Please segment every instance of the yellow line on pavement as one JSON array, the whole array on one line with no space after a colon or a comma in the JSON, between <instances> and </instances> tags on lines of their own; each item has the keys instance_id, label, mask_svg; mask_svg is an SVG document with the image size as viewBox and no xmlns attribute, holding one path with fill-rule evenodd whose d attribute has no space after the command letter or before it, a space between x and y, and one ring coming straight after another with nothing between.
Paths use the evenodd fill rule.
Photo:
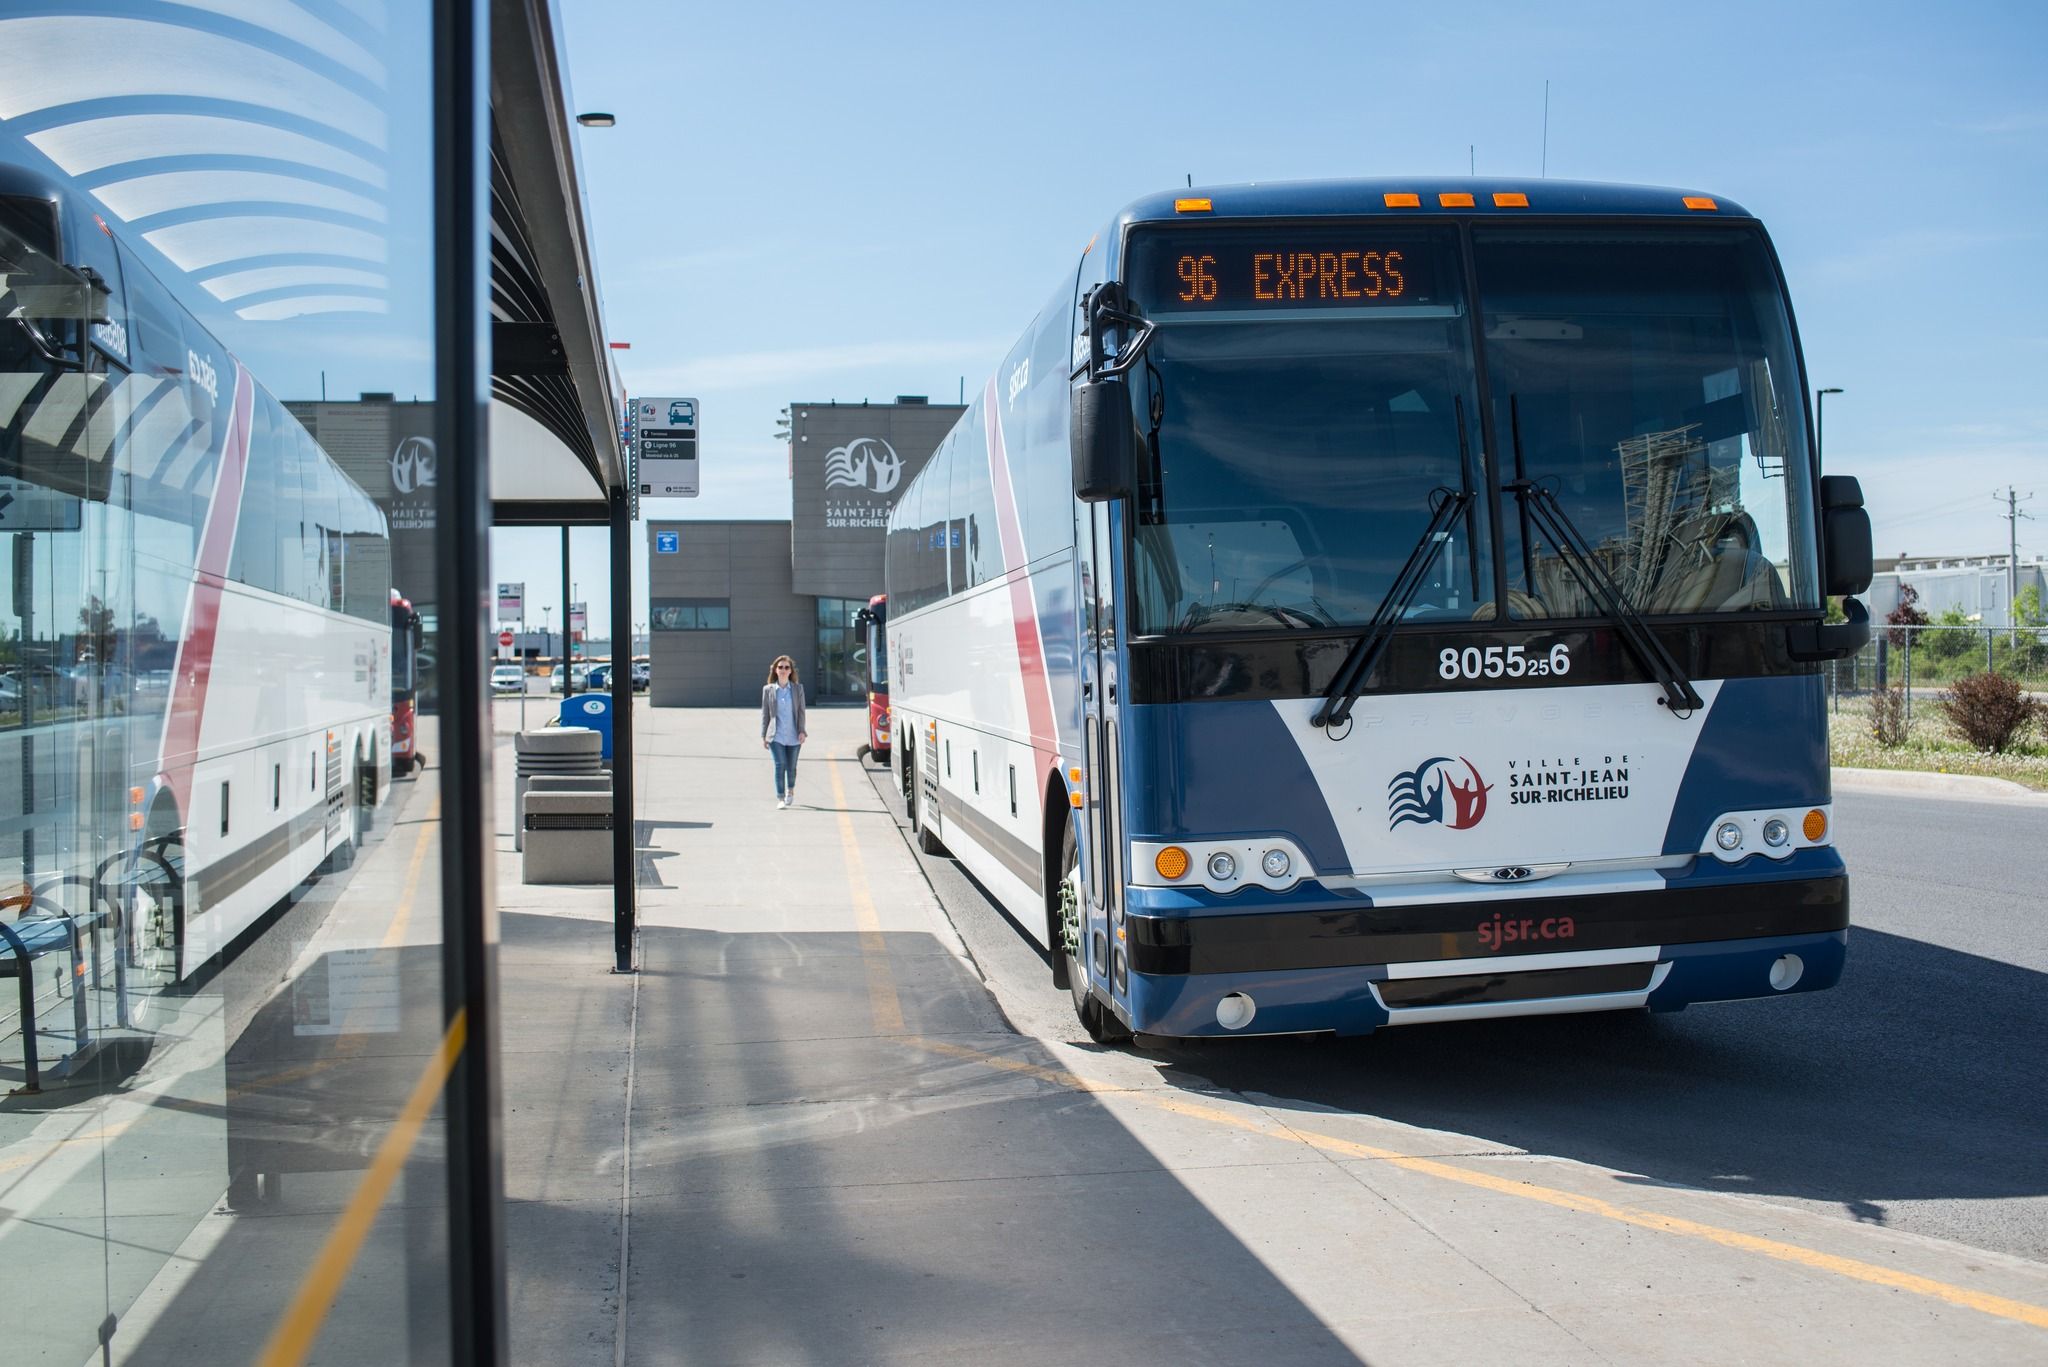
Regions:
<instances>
[{"instance_id":1,"label":"yellow line on pavement","mask_svg":"<svg viewBox=\"0 0 2048 1367\"><path fill-rule=\"evenodd\" d=\"M339 1292L453 1068L466 1040L466 1010L458 1010L394 1124L384 1138L257 1361L263 1367L295 1367L305 1361Z\"/></svg>"},{"instance_id":2,"label":"yellow line on pavement","mask_svg":"<svg viewBox=\"0 0 2048 1367\"><path fill-rule=\"evenodd\" d=\"M874 1026L879 1034L901 1034L905 1028L900 1001L888 962L887 947L865 873L864 861L847 808L847 798L837 763L826 762L842 846L844 852Z\"/></svg>"},{"instance_id":3,"label":"yellow line on pavement","mask_svg":"<svg viewBox=\"0 0 2048 1367\"><path fill-rule=\"evenodd\" d=\"M438 833L441 803L440 794L436 791L420 827L401 896L394 916L383 938L381 948L393 948L400 945L408 925L425 857L433 845L430 836Z\"/></svg>"},{"instance_id":4,"label":"yellow line on pavement","mask_svg":"<svg viewBox=\"0 0 2048 1367\"><path fill-rule=\"evenodd\" d=\"M1439 1160L1380 1148L1233 1113L1174 1094L1119 1089L1087 1080L1067 1071L992 1055L969 1047L936 1040L914 1039L907 1041L927 1051L978 1062L996 1070L1031 1076L1063 1088L1093 1093L1118 1091L1157 1109L1306 1146L1339 1157L1378 1161L1428 1176L1621 1223L1721 1245L1851 1279L1895 1289L2030 1326L2048 1329L2048 1307L2029 1303L1810 1248L1544 1186L1483 1173Z\"/></svg>"}]
</instances>

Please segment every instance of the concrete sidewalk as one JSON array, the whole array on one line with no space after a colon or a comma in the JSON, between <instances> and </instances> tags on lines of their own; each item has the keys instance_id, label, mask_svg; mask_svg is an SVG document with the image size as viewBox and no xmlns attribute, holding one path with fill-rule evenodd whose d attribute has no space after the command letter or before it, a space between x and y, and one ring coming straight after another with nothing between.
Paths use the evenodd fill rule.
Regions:
<instances>
[{"instance_id":1,"label":"concrete sidewalk","mask_svg":"<svg viewBox=\"0 0 2048 1367\"><path fill-rule=\"evenodd\" d=\"M1204 1084L1144 1053L1099 1050L1047 1012L1044 981L983 982L855 754L861 714L814 709L796 809L779 811L751 712L646 710L637 719L643 928L639 975L610 975L609 888L522 888L506 834L500 861L509 1256L515 1361L536 1364L1052 1362L1434 1362L2038 1361L2048 1348L2048 1266L1535 1154L1476 1139ZM510 755L498 771L509 833Z\"/></svg>"}]
</instances>

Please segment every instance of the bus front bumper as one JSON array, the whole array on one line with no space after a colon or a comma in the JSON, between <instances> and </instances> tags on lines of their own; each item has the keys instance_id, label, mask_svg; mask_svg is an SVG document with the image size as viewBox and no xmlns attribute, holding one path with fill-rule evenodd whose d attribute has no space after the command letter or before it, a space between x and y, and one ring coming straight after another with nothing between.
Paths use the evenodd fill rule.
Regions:
<instances>
[{"instance_id":1,"label":"bus front bumper","mask_svg":"<svg viewBox=\"0 0 2048 1367\"><path fill-rule=\"evenodd\" d=\"M1356 898L1280 899L1260 910L1153 916L1135 906L1125 921L1129 985L1116 1004L1133 1030L1164 1036L1200 1037L1307 1032L1367 1033L1386 1025L1628 1009L1677 1011L1692 1003L1785 995L1831 988L1843 972L1849 920L1848 879L1831 849L1797 867L1733 877L1721 869L1658 889L1507 900L1480 899L1376 909Z\"/></svg>"}]
</instances>

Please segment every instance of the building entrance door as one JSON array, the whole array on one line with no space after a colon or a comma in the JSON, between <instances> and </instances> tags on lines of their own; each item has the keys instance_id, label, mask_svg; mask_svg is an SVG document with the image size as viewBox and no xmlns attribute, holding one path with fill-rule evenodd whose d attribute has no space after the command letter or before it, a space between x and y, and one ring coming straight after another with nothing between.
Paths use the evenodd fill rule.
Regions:
<instances>
[{"instance_id":1,"label":"building entrance door","mask_svg":"<svg viewBox=\"0 0 2048 1367\"><path fill-rule=\"evenodd\" d=\"M863 662L865 647L864 634L854 618L867 605L865 600L820 597L817 601L817 675L809 694L816 701L845 702L865 700Z\"/></svg>"}]
</instances>

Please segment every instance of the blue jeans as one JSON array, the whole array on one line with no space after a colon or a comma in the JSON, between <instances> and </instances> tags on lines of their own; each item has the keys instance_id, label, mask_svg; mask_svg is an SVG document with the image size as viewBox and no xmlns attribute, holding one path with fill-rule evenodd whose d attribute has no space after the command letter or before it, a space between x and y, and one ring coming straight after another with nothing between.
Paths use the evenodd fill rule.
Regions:
<instances>
[{"instance_id":1,"label":"blue jeans","mask_svg":"<svg viewBox=\"0 0 2048 1367\"><path fill-rule=\"evenodd\" d=\"M793 794L800 745L771 742L770 746L775 766L775 783L778 797Z\"/></svg>"}]
</instances>

